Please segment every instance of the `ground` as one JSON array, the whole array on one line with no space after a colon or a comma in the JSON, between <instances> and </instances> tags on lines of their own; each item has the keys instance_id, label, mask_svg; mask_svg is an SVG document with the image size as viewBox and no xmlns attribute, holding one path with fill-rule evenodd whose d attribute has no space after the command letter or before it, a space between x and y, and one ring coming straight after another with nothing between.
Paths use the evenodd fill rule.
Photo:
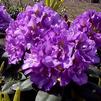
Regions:
<instances>
[{"instance_id":1,"label":"ground","mask_svg":"<svg viewBox=\"0 0 101 101\"><path fill-rule=\"evenodd\" d=\"M78 2L78 0L65 0L64 7L65 5L66 11L66 12L71 20L73 20L76 16L89 9L93 9L97 11L100 11L101 13L101 3L92 3L82 2Z\"/></svg>"}]
</instances>

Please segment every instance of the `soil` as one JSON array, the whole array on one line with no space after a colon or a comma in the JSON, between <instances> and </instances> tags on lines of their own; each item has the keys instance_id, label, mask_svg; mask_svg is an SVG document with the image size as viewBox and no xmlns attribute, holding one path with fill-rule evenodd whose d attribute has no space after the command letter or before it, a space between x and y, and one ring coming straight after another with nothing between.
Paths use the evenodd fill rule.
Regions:
<instances>
[{"instance_id":1,"label":"soil","mask_svg":"<svg viewBox=\"0 0 101 101\"><path fill-rule=\"evenodd\" d=\"M65 0L64 4L65 10L66 8L66 13L69 17L69 19L73 20L76 16L87 10L92 9L97 10L95 11L100 11L101 13L101 3L90 3L85 0L82 0L81 2L77 2L81 0Z\"/></svg>"}]
</instances>

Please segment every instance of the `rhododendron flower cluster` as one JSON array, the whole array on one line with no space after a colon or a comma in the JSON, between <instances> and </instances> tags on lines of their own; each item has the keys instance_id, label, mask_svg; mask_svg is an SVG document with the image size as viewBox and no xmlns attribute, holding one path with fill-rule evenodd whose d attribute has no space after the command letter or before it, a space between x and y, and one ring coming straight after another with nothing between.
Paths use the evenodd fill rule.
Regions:
<instances>
[{"instance_id":1,"label":"rhododendron flower cluster","mask_svg":"<svg viewBox=\"0 0 101 101\"><path fill-rule=\"evenodd\" d=\"M89 65L100 62L99 61L99 59L96 53L97 51L96 44L95 40L91 39L86 32L79 30L78 26L76 29L77 24L79 27L80 25L79 21L75 21L73 25L69 28L67 24L63 18L56 12L42 3L37 3L32 7L28 6L25 11L20 13L17 18L16 20L11 23L6 31L6 50L8 54L9 58L9 63L14 64L15 64L23 59L23 64L22 68L25 72L25 74L29 75L32 82L36 85L41 89L47 91L51 89L58 81L60 85L60 86L64 86L68 84L69 82L73 80L75 82L80 85L84 84L88 81L87 80L86 72L89 66Z\"/></svg>"},{"instance_id":2,"label":"rhododendron flower cluster","mask_svg":"<svg viewBox=\"0 0 101 101\"><path fill-rule=\"evenodd\" d=\"M5 30L9 25L9 24L12 20L12 19L8 13L7 12L4 6L2 5L0 5L0 29L1 31L5 31Z\"/></svg>"},{"instance_id":3,"label":"rhododendron flower cluster","mask_svg":"<svg viewBox=\"0 0 101 101\"><path fill-rule=\"evenodd\" d=\"M74 30L76 30L80 32L85 33L88 37L90 39L95 41L96 45L97 48L101 47L101 12L97 12L93 10L87 10L89 11L85 12L76 18L73 22L71 26L72 28L73 26Z\"/></svg>"}]
</instances>

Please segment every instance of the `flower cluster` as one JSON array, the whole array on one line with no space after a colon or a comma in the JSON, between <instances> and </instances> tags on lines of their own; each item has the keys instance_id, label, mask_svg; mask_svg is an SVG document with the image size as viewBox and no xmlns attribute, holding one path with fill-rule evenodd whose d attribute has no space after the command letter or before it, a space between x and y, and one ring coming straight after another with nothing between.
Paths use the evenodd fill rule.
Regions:
<instances>
[{"instance_id":1,"label":"flower cluster","mask_svg":"<svg viewBox=\"0 0 101 101\"><path fill-rule=\"evenodd\" d=\"M87 81L86 71L91 64L99 62L99 59L96 54L97 50L95 41L89 38L87 34L86 35L84 31L82 31L77 28L76 28L78 21L74 21L74 23L69 29L67 24L61 16L50 8L46 6L41 3L37 3L32 7L28 6L25 11L20 13L17 18L16 20L11 23L6 31L6 50L8 53L9 59L9 63L15 64L19 61L23 59L24 65L23 63L22 69L26 72L24 73L30 75L32 82L38 86L38 88L45 90L50 90L58 81L60 84L60 86L64 86L68 84L71 80L75 81L77 84L81 85L86 83Z\"/></svg>"},{"instance_id":2,"label":"flower cluster","mask_svg":"<svg viewBox=\"0 0 101 101\"><path fill-rule=\"evenodd\" d=\"M12 19L8 13L7 12L4 6L2 5L0 5L0 29L1 31L5 31L5 30L9 25L9 24L12 20Z\"/></svg>"},{"instance_id":3,"label":"flower cluster","mask_svg":"<svg viewBox=\"0 0 101 101\"><path fill-rule=\"evenodd\" d=\"M99 61L100 61L98 56L97 55L97 50L95 42L93 40L89 39L87 35L86 34L79 31L75 29L77 27L75 26L76 27L71 27L68 31L68 36L70 36L71 37L69 41L73 42L75 44L74 47L73 53L74 57L72 65L70 68L71 71L69 72L72 73L72 80L76 82L77 84L81 85L86 83L87 81L87 77L86 72L88 69L89 65L96 64L94 63L99 63Z\"/></svg>"},{"instance_id":4,"label":"flower cluster","mask_svg":"<svg viewBox=\"0 0 101 101\"><path fill-rule=\"evenodd\" d=\"M101 12L97 12L93 10L88 10L90 11L87 11L82 14L75 19L72 25L72 27L75 27L75 29L81 32L86 34L88 37L90 39L95 41L96 45L97 48L101 47Z\"/></svg>"},{"instance_id":5,"label":"flower cluster","mask_svg":"<svg viewBox=\"0 0 101 101\"><path fill-rule=\"evenodd\" d=\"M73 62L72 69L73 67L72 71L75 71L74 76L72 75L74 81L81 85L82 84L83 84L87 81L87 77L85 73L85 72L88 68L90 64L91 65L99 62L100 61L98 56L97 55L97 48L98 50L101 46L101 12L97 12L92 10L88 10L90 11L87 11L82 14L75 19L71 25L68 31L68 36L71 37L70 40L71 41L75 43L74 56L75 56Z\"/></svg>"}]
</instances>

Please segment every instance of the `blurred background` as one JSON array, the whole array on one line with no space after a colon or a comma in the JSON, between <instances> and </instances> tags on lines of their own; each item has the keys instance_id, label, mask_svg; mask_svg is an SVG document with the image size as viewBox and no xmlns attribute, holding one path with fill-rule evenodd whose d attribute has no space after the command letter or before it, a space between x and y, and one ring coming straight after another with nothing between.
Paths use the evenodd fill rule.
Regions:
<instances>
[{"instance_id":1,"label":"blurred background","mask_svg":"<svg viewBox=\"0 0 101 101\"><path fill-rule=\"evenodd\" d=\"M78 15L86 10L90 9L94 9L98 11L101 11L101 0L64 0L65 2L64 3L64 7L63 5L61 9L64 10L65 14L66 12L72 21L77 15ZM29 5L27 4L32 5L35 3L33 2L42 1L40 0L1 0L1 2L3 2L6 6L8 8L13 6L14 7L17 9L18 6L25 7L27 6L25 5Z\"/></svg>"}]
</instances>

